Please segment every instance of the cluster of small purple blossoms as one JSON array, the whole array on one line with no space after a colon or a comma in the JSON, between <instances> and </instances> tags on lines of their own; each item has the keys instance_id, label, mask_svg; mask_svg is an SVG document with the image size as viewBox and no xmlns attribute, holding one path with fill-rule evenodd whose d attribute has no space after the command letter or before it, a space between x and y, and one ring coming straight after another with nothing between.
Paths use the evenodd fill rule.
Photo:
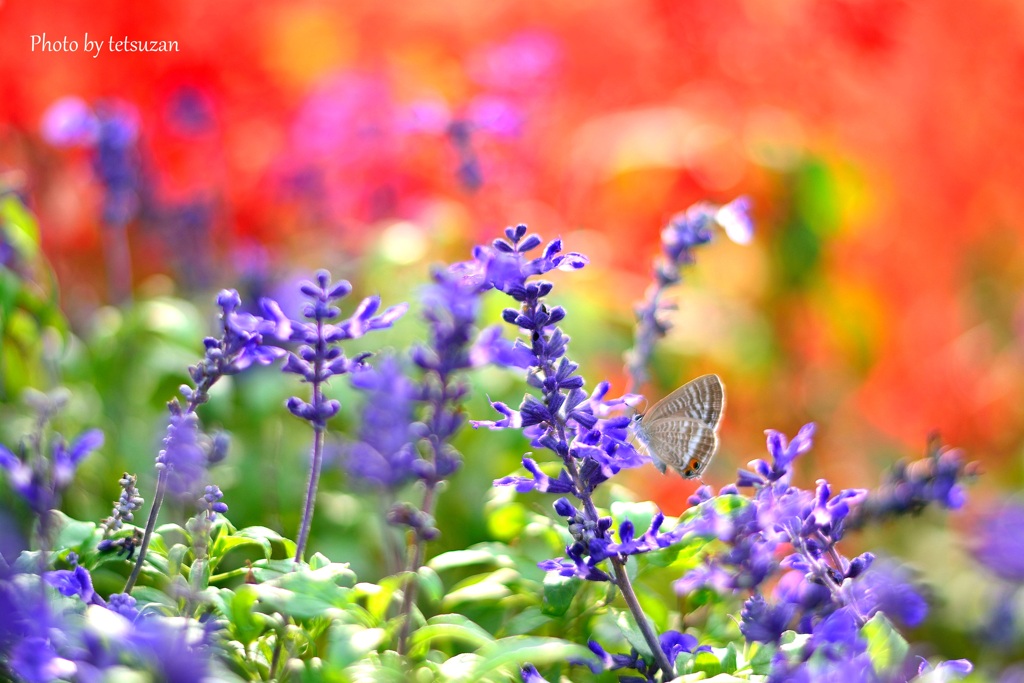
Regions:
<instances>
[{"instance_id":1,"label":"cluster of small purple blossoms","mask_svg":"<svg viewBox=\"0 0 1024 683\"><path fill-rule=\"evenodd\" d=\"M1010 498L999 501L984 512L977 521L973 541L971 545L976 560L998 579L994 584L992 607L981 630L984 640L992 650L1011 656L1020 646L1019 634L1021 625L1018 609L1019 597L1024 591L1024 536L1021 532L1024 527L1024 503L1020 499ZM1007 676L1000 680L1020 680L1021 673L1017 672L1017 678Z\"/></svg>"},{"instance_id":2,"label":"cluster of small purple blossoms","mask_svg":"<svg viewBox=\"0 0 1024 683\"><path fill-rule=\"evenodd\" d=\"M325 429L327 421L339 411L340 405L337 401L325 399L321 392L322 385L334 376L344 374L360 367L369 354L363 354L351 359L345 356L340 346L341 341L359 338L370 331L389 327L406 311L406 304L391 307L376 316L380 303L379 297L368 297L361 302L351 317L338 321L341 312L335 303L348 296L352 288L345 279L332 284L330 273L324 269L316 273L316 282L307 281L300 284L300 290L308 301L303 310L304 322L291 322L290 340L300 344L296 352L289 352L282 371L298 375L312 386L312 402L307 402L297 397L291 397L287 403L288 410L294 415L309 422L317 429ZM279 310L270 300L264 299L261 303Z\"/></svg>"},{"instance_id":3,"label":"cluster of small purple blossoms","mask_svg":"<svg viewBox=\"0 0 1024 683\"><path fill-rule=\"evenodd\" d=\"M846 520L866 496L866 490L846 489L834 495L826 480L818 480L815 493L791 485L794 460L811 449L814 424L807 424L790 443L781 433L769 429L767 442L771 460L754 460L751 471L741 471L736 485L726 486L718 496L738 495L738 488L755 488L752 499L737 498L738 505L725 514L713 505L710 487L701 487L690 502L699 507L694 517L683 524L696 534L714 536L727 545L724 552L711 556L677 582L676 591L682 595L705 588L724 594L749 594L741 614L740 630L748 641L778 645L787 630L810 635L807 645L797 657L779 651L772 662L772 680L820 680L816 676L860 669L858 680L877 680L860 629L877 612L912 627L922 622L928 607L901 569L874 561L872 553L864 553L849 561L836 548L844 534ZM772 593L766 597L763 587L776 578Z\"/></svg>"},{"instance_id":4,"label":"cluster of small purple blossoms","mask_svg":"<svg viewBox=\"0 0 1024 683\"><path fill-rule=\"evenodd\" d=\"M66 97L57 101L45 112L42 122L42 134L48 142L59 147L85 147L92 150L93 170L104 189L103 220L107 226L121 227L130 222L139 210L143 179L137 146L139 133L139 115L134 106L119 100L99 101L93 109L84 101L76 97Z\"/></svg>"},{"instance_id":5,"label":"cluster of small purple blossoms","mask_svg":"<svg viewBox=\"0 0 1024 683\"><path fill-rule=\"evenodd\" d=\"M35 514L40 515L57 506L61 494L73 480L76 470L83 459L103 445L104 434L96 428L81 434L69 444L58 434L52 439L49 457L43 457L41 450L22 447L22 458L0 444L0 467L6 470L9 482L13 490L24 499ZM39 444L42 437L41 431L30 439L35 444Z\"/></svg>"},{"instance_id":6,"label":"cluster of small purple blossoms","mask_svg":"<svg viewBox=\"0 0 1024 683\"><path fill-rule=\"evenodd\" d=\"M100 429L91 429L82 433L69 444L61 434L54 434L49 439L49 455L45 454L48 427L52 420L66 405L69 395L65 389L59 388L47 394L35 391L26 391L25 402L36 417L33 431L24 437L19 448L19 456L0 443L0 468L6 469L9 485L27 504L34 514L41 517L49 510L58 506L62 493L72 482L80 463L90 454L103 445L104 435Z\"/></svg>"},{"instance_id":7,"label":"cluster of small purple blossoms","mask_svg":"<svg viewBox=\"0 0 1024 683\"><path fill-rule=\"evenodd\" d=\"M672 307L663 301L664 291L681 281L681 269L695 262L693 249L713 241L712 227L721 227L732 241L742 245L751 241L753 234L753 224L750 217L750 200L746 197L740 197L722 206L704 202L700 202L675 215L663 230L661 236L662 254L654 263L654 280L645 295L645 299L636 309L637 322L634 345L626 354L626 368L634 387L640 387L648 378L648 367L655 343L667 333L670 327L664 313Z\"/></svg>"},{"instance_id":8,"label":"cluster of small purple blossoms","mask_svg":"<svg viewBox=\"0 0 1024 683\"><path fill-rule=\"evenodd\" d=\"M375 296L364 299L349 318L338 320L342 312L335 304L351 292L351 285L345 280L332 283L329 271L321 270L316 273L316 282L306 281L300 285L300 290L307 300L302 313L306 321L291 321L290 340L300 344L295 352L288 352L282 371L300 376L302 381L311 385L311 398L309 402L293 395L285 404L292 414L310 423L314 431L314 438L304 511L297 541L296 562L303 559L315 505L316 493L323 461L324 439L328 420L340 411L340 403L323 395L323 386L331 378L361 368L369 353L361 354L351 359L345 356L340 345L342 341L359 338L371 331L390 327L408 309L406 304L392 306L378 315L381 300ZM281 310L272 301L264 299L263 307Z\"/></svg>"},{"instance_id":9,"label":"cluster of small purple blossoms","mask_svg":"<svg viewBox=\"0 0 1024 683\"><path fill-rule=\"evenodd\" d=\"M846 523L847 529L856 529L871 523L884 521L895 517L918 514L930 505L934 504L949 510L961 509L966 500L963 482L975 476L976 464L967 462L962 450L943 445L937 435L932 435L929 440L926 458L907 463L901 460L890 470L881 486L868 492L866 497L851 514Z\"/></svg>"},{"instance_id":10,"label":"cluster of small purple blossoms","mask_svg":"<svg viewBox=\"0 0 1024 683\"><path fill-rule=\"evenodd\" d=\"M415 381L405 373L397 359L385 358L375 366L352 374L352 385L366 395L358 441L350 448L347 464L350 474L379 487L394 491L413 480L420 480L430 488L455 473L461 464L461 456L449 443L466 421L461 406L469 387L458 378L460 372L492 363L508 367L529 367L529 356L501 337L500 325L477 331L481 295L488 287L481 278L468 275L468 264L456 264L448 268L435 268L432 273L432 282L422 292L423 316L427 323L428 343L415 346L410 353L411 360L422 372L422 380ZM436 535L430 514L408 505L398 505L387 513L390 523L410 526L420 535ZM425 405L423 421L415 421L416 404ZM425 455L416 448L416 443L425 443Z\"/></svg>"},{"instance_id":11,"label":"cluster of small purple blossoms","mask_svg":"<svg viewBox=\"0 0 1024 683\"><path fill-rule=\"evenodd\" d=\"M491 404L503 417L496 421L476 421L472 424L493 429L518 428L531 440L531 445L550 450L560 458L564 466L555 479L547 475L531 457L521 462L531 477L513 475L497 480L494 485L513 485L520 492L568 493L584 503L582 511L564 497L555 502L556 512L567 519L577 541L567 549L568 558L541 564L545 569L592 580L609 581L609 575L595 565L615 553L609 551L611 518L600 518L591 500L595 488L622 469L640 466L645 460L627 443L629 420L624 416L612 416L613 411L636 401L634 397L605 400L609 385L603 381L590 396L584 390L584 378L577 374L578 365L566 357L569 339L557 325L566 317L564 308L549 305L543 300L554 288L548 281L527 282L527 278L557 269L578 269L587 263L585 257L576 253L562 254L560 239L549 243L539 258L529 259L525 255L543 243L538 235L526 235L526 225L506 229L506 240L496 240L491 249L478 248L476 254L477 270L488 284L519 302L519 309L507 308L502 314L505 321L518 327L529 340L517 339L514 349L529 360L526 382L541 393L539 398L528 393L517 411L498 401ZM600 558L589 558L592 545Z\"/></svg>"},{"instance_id":12,"label":"cluster of small purple blossoms","mask_svg":"<svg viewBox=\"0 0 1024 683\"><path fill-rule=\"evenodd\" d=\"M640 399L630 395L608 401L609 383L601 382L588 396L576 364L566 356L569 339L558 326L567 313L564 308L544 302L554 287L549 281L527 281L531 277L558 269L573 270L583 267L588 260L578 253L563 254L560 239L549 243L538 258L528 258L527 254L542 244L540 236L528 235L525 225L505 229L505 239L496 240L490 248L476 248L474 265L466 270L516 301L520 307L504 309L502 319L519 328L524 337L517 340L513 350L528 358L527 382L541 397L527 394L517 411L498 401L491 404L503 417L499 420L473 422L492 429L520 428L534 447L547 449L557 455L562 465L556 478L546 475L532 458L524 457L522 463L531 476L509 476L495 481L496 486L512 485L520 492L533 490L554 494L567 493L581 502L580 508L563 496L554 503L556 512L567 519L574 541L566 549L566 557L540 563L541 568L564 576L612 582L620 591L655 658L650 670L662 670L668 678L675 674L672 662L659 645L659 639L641 608L624 566L628 557L672 544L678 537L658 534L663 518L659 515L644 535L637 539L631 521L620 524L618 543L612 536L613 519L601 516L592 498L595 489L620 471L649 462L627 442L630 419L621 413ZM600 565L607 560L611 565L611 574Z\"/></svg>"},{"instance_id":13,"label":"cluster of small purple blossoms","mask_svg":"<svg viewBox=\"0 0 1024 683\"><path fill-rule=\"evenodd\" d=\"M419 457L414 445L413 427L414 417L414 402L417 392L414 382L406 375L397 359L391 356L380 358L373 366L351 373L351 384L366 396L357 433L358 439L347 449L345 463L350 475L376 488L395 491L416 478L414 466Z\"/></svg>"},{"instance_id":14,"label":"cluster of small purple blossoms","mask_svg":"<svg viewBox=\"0 0 1024 683\"><path fill-rule=\"evenodd\" d=\"M126 559L131 560L137 547L142 539L142 531L136 528L130 537L113 538L121 530L125 522L133 522L135 512L140 510L144 502L136 487L137 476L124 472L118 483L122 490L118 500L114 505L111 515L104 519L100 525L103 532L103 537L96 549L101 552L116 549L118 554L126 553Z\"/></svg>"},{"instance_id":15,"label":"cluster of small purple blossoms","mask_svg":"<svg viewBox=\"0 0 1024 683\"><path fill-rule=\"evenodd\" d=\"M228 444L226 435L221 434L209 440L200 433L196 409L208 400L210 389L223 377L236 375L254 366L268 365L287 353L276 345L289 340L293 326L276 303L268 300L262 301L263 317L240 311L241 301L236 290L222 290L216 299L221 311L220 320L221 336L204 338L205 357L187 370L195 386L182 385L179 390L186 402L184 407L176 397L168 403L169 419L163 448L157 456L156 465L158 476L152 504L134 568L125 587L127 593L134 586L143 565L148 547L164 497L169 490L177 496L188 496L205 476L205 469L226 457Z\"/></svg>"}]
</instances>

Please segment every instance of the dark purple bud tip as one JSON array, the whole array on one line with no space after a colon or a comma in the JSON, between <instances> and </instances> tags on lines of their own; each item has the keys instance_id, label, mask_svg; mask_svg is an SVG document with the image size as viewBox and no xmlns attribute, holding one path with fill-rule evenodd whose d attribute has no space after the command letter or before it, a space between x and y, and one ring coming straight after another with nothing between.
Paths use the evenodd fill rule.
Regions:
<instances>
[{"instance_id":1,"label":"dark purple bud tip","mask_svg":"<svg viewBox=\"0 0 1024 683\"><path fill-rule=\"evenodd\" d=\"M555 501L554 506L553 506L557 514L563 517L572 518L576 516L577 512L576 508L566 498L562 497Z\"/></svg>"},{"instance_id":2,"label":"dark purple bud tip","mask_svg":"<svg viewBox=\"0 0 1024 683\"><path fill-rule=\"evenodd\" d=\"M518 250L521 254L527 252L535 248L541 244L542 240L538 235L535 234L528 237L519 245ZM525 226L521 226L525 229Z\"/></svg>"}]
</instances>

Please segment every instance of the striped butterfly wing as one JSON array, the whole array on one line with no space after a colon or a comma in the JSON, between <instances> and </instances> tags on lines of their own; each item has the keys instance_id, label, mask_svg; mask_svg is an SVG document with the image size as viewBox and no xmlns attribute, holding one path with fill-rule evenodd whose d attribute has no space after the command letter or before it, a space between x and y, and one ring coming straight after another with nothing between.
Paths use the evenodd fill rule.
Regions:
<instances>
[{"instance_id":1,"label":"striped butterfly wing","mask_svg":"<svg viewBox=\"0 0 1024 683\"><path fill-rule=\"evenodd\" d=\"M657 403L641 419L646 425L669 417L684 416L698 420L713 429L717 429L725 406L725 394L724 387L719 377L714 374L708 374L687 382Z\"/></svg>"},{"instance_id":2,"label":"striped butterfly wing","mask_svg":"<svg viewBox=\"0 0 1024 683\"><path fill-rule=\"evenodd\" d=\"M670 416L648 423L644 420L639 432L656 467L664 474L668 464L684 478L693 478L699 476L707 466L717 450L718 440L716 431L700 420L684 416Z\"/></svg>"}]
</instances>

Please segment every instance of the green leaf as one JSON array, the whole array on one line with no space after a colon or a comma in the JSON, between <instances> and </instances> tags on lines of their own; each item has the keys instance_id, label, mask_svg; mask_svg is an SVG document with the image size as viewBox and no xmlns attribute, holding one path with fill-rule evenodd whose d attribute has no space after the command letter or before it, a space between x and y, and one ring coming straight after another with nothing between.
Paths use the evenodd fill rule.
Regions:
<instances>
[{"instance_id":1,"label":"green leaf","mask_svg":"<svg viewBox=\"0 0 1024 683\"><path fill-rule=\"evenodd\" d=\"M221 536L212 544L210 553L211 561L219 572L229 571L247 566L252 562L269 559L272 552L271 543L265 539L255 539L236 536Z\"/></svg>"},{"instance_id":2,"label":"green leaf","mask_svg":"<svg viewBox=\"0 0 1024 683\"><path fill-rule=\"evenodd\" d=\"M185 558L192 548L183 544L175 544L166 554L168 571L172 575L176 575L182 573L182 566Z\"/></svg>"},{"instance_id":3,"label":"green leaf","mask_svg":"<svg viewBox=\"0 0 1024 683\"><path fill-rule=\"evenodd\" d=\"M379 583L360 582L355 585L353 592L371 615L378 621L384 621L392 605L396 604L396 593L404 587L408 573L403 572L402 574L383 578Z\"/></svg>"},{"instance_id":4,"label":"green leaf","mask_svg":"<svg viewBox=\"0 0 1024 683\"><path fill-rule=\"evenodd\" d=\"M693 673L702 672L709 678L715 676L723 672L723 668L718 656L712 652L703 651L696 653L693 659L692 669Z\"/></svg>"},{"instance_id":5,"label":"green leaf","mask_svg":"<svg viewBox=\"0 0 1024 683\"><path fill-rule=\"evenodd\" d=\"M269 528L261 526L252 526L241 529L234 533L234 537L248 538L269 544L270 552L270 559L285 559L294 557L296 546L295 542L282 536L277 532ZM324 566L330 563L329 560L319 566ZM327 559L321 555L324 560ZM315 569L320 567L312 567Z\"/></svg>"},{"instance_id":6,"label":"green leaf","mask_svg":"<svg viewBox=\"0 0 1024 683\"><path fill-rule=\"evenodd\" d=\"M446 610L462 603L494 603L513 594L509 585L519 581L521 577L515 570L508 568L501 568L485 574L476 575L458 584L444 597L442 604Z\"/></svg>"},{"instance_id":7,"label":"green leaf","mask_svg":"<svg viewBox=\"0 0 1024 683\"><path fill-rule=\"evenodd\" d=\"M187 546L191 546L191 535L183 528L179 525L175 524L163 524L154 531L163 539L166 548L180 543Z\"/></svg>"},{"instance_id":8,"label":"green leaf","mask_svg":"<svg viewBox=\"0 0 1024 683\"><path fill-rule=\"evenodd\" d=\"M749 665L753 674L766 676L770 674L771 665L775 652L775 648L761 643L752 643L751 647L753 651L750 656Z\"/></svg>"},{"instance_id":9,"label":"green leaf","mask_svg":"<svg viewBox=\"0 0 1024 683\"><path fill-rule=\"evenodd\" d=\"M435 603L440 602L444 595L444 585L439 575L432 568L425 566L421 566L417 573L417 578L419 589L424 597L428 600Z\"/></svg>"},{"instance_id":10,"label":"green leaf","mask_svg":"<svg viewBox=\"0 0 1024 683\"><path fill-rule=\"evenodd\" d=\"M595 661L596 657L587 647L557 638L529 636L510 636L484 646L478 650L479 659L473 669L473 678L499 669L514 675L518 675L518 671L525 663L531 663L538 667L556 663L564 663L570 659Z\"/></svg>"},{"instance_id":11,"label":"green leaf","mask_svg":"<svg viewBox=\"0 0 1024 683\"><path fill-rule=\"evenodd\" d=\"M199 559L194 562L189 569L189 584L192 589L197 592L205 590L209 584L211 570L210 561L203 559Z\"/></svg>"},{"instance_id":12,"label":"green leaf","mask_svg":"<svg viewBox=\"0 0 1024 683\"><path fill-rule=\"evenodd\" d=\"M50 513L58 531L54 547L66 550L74 550L80 554L85 544L96 545L92 541L96 533L97 524L90 522L79 521L69 517L62 512L55 510Z\"/></svg>"},{"instance_id":13,"label":"green leaf","mask_svg":"<svg viewBox=\"0 0 1024 683\"><path fill-rule=\"evenodd\" d=\"M553 572L548 572L545 576L543 584L544 588L544 599L542 610L544 614L554 616L563 616L569 609L575 596L579 591L583 584L581 579L574 577L563 577Z\"/></svg>"},{"instance_id":14,"label":"green leaf","mask_svg":"<svg viewBox=\"0 0 1024 683\"><path fill-rule=\"evenodd\" d=\"M326 556L319 552L315 552L308 562L310 569L315 570L320 569L332 563Z\"/></svg>"},{"instance_id":15,"label":"green leaf","mask_svg":"<svg viewBox=\"0 0 1024 683\"><path fill-rule=\"evenodd\" d=\"M131 596L135 598L140 611L148 607L159 607L175 610L177 609L177 602L161 590L147 586L137 586L131 591Z\"/></svg>"},{"instance_id":16,"label":"green leaf","mask_svg":"<svg viewBox=\"0 0 1024 683\"><path fill-rule=\"evenodd\" d=\"M630 613L625 611L617 613L616 624L632 647L638 652L649 659L653 657L653 653L642 633L635 623Z\"/></svg>"},{"instance_id":17,"label":"green leaf","mask_svg":"<svg viewBox=\"0 0 1024 683\"><path fill-rule=\"evenodd\" d=\"M446 552L433 558L426 564L439 573L452 568L465 567L481 564L502 567L512 567L514 563L508 556L506 547L500 544L480 544L469 549Z\"/></svg>"},{"instance_id":18,"label":"green leaf","mask_svg":"<svg viewBox=\"0 0 1024 683\"><path fill-rule=\"evenodd\" d=\"M247 645L261 635L267 627L266 617L253 611L258 598L258 592L249 585L243 585L234 592L231 598L228 612L225 616L229 619L230 627L236 636L243 644ZM225 589L221 589L222 594L231 592Z\"/></svg>"},{"instance_id":19,"label":"green leaf","mask_svg":"<svg viewBox=\"0 0 1024 683\"><path fill-rule=\"evenodd\" d=\"M350 606L352 601L351 589L355 584L354 575L346 564L335 563L313 571L298 570L253 587L258 593L260 600L260 608L278 611L298 619L309 619L324 615L327 611Z\"/></svg>"},{"instance_id":20,"label":"green leaf","mask_svg":"<svg viewBox=\"0 0 1024 683\"><path fill-rule=\"evenodd\" d=\"M909 646L907 642L883 613L878 612L862 627L861 634L868 642L868 654L877 673L884 677L901 667L909 651Z\"/></svg>"},{"instance_id":21,"label":"green leaf","mask_svg":"<svg viewBox=\"0 0 1024 683\"><path fill-rule=\"evenodd\" d=\"M468 618L458 614L443 614L429 619L425 625L420 627L413 632L410 638L410 655L415 657L423 655L435 640L451 640L460 642L477 649L495 641L493 636L480 626Z\"/></svg>"},{"instance_id":22,"label":"green leaf","mask_svg":"<svg viewBox=\"0 0 1024 683\"><path fill-rule=\"evenodd\" d=\"M385 631L381 628L365 628L359 625L334 622L328 632L327 659L333 665L343 667L350 665L361 659L381 645L385 638Z\"/></svg>"},{"instance_id":23,"label":"green leaf","mask_svg":"<svg viewBox=\"0 0 1024 683\"><path fill-rule=\"evenodd\" d=\"M730 673L736 672L738 668L739 655L736 643L730 642L724 650L715 648L716 653L719 653L719 658L723 671Z\"/></svg>"},{"instance_id":24,"label":"green leaf","mask_svg":"<svg viewBox=\"0 0 1024 683\"><path fill-rule=\"evenodd\" d=\"M542 612L540 608L536 606L529 606L513 616L503 625L502 630L503 634L508 635L525 635L537 629L550 622L551 618Z\"/></svg>"}]
</instances>

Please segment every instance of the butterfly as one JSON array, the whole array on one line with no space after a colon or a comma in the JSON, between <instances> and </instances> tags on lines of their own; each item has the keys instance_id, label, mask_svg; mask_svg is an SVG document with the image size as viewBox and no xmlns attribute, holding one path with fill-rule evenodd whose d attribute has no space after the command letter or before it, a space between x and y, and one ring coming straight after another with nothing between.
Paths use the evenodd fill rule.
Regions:
<instances>
[{"instance_id":1,"label":"butterfly","mask_svg":"<svg viewBox=\"0 0 1024 683\"><path fill-rule=\"evenodd\" d=\"M637 439L646 449L659 471L664 474L668 464L685 479L698 478L711 461L718 447L717 431L725 405L725 390L720 378L714 374L708 374L689 381L658 402L645 413L634 417L634 433Z\"/></svg>"}]
</instances>

